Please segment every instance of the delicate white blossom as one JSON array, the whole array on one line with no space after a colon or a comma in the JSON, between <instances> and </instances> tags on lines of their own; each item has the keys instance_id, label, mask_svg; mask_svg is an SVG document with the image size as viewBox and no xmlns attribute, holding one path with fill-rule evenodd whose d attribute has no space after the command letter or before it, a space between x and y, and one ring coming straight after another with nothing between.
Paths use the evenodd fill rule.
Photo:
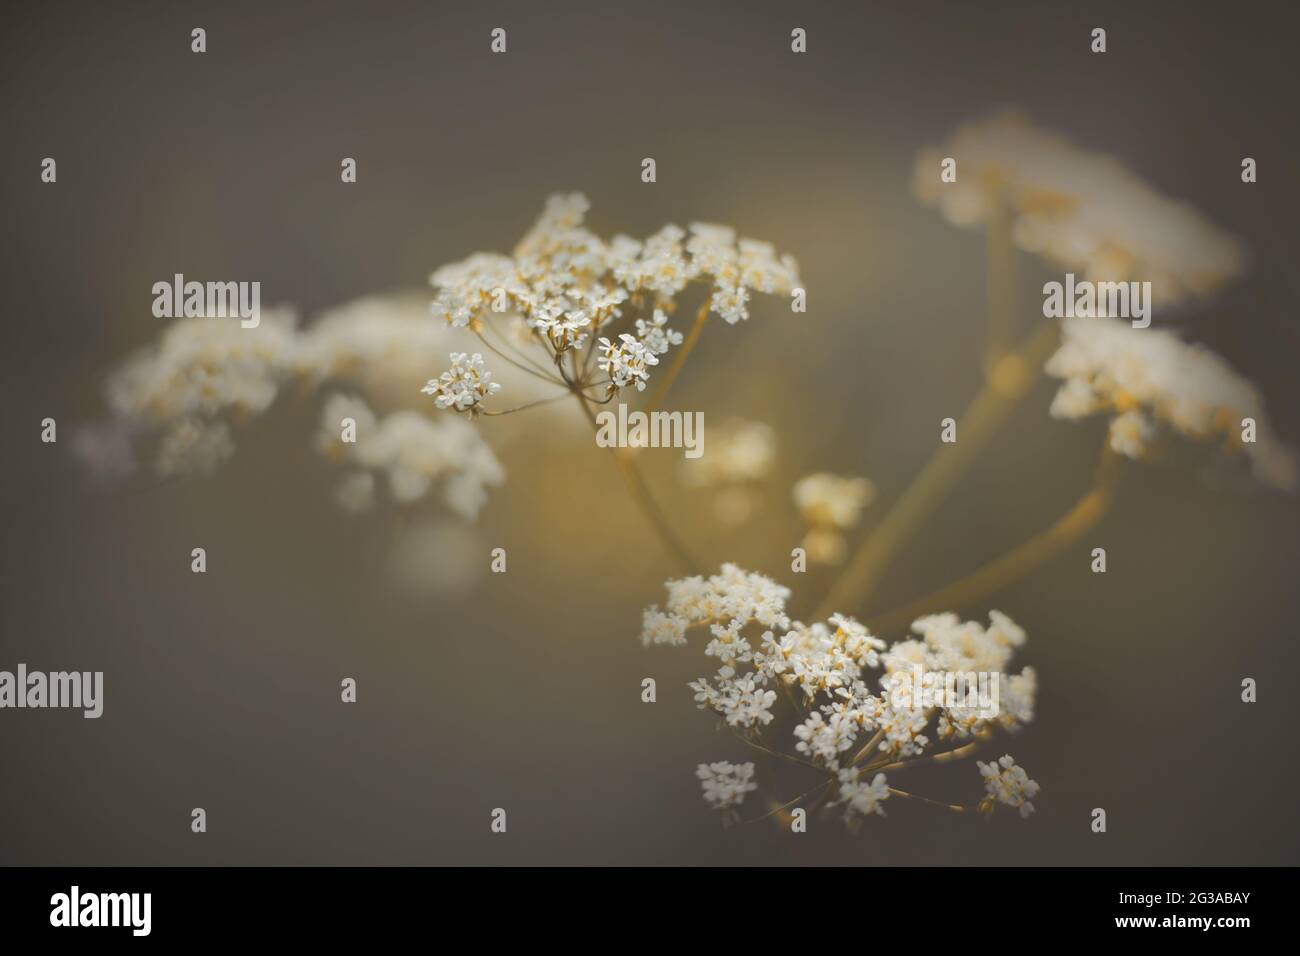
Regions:
<instances>
[{"instance_id":1,"label":"delicate white blossom","mask_svg":"<svg viewBox=\"0 0 1300 956\"><path fill-rule=\"evenodd\" d=\"M1021 817L1026 818L1035 811L1034 805L1030 801L1038 795L1040 788L1038 783L1030 779L1024 769L1016 764L1012 756L1006 755L993 762L976 761L987 795L983 809L991 811L993 803L1000 803L1018 810Z\"/></svg>"},{"instance_id":2,"label":"delicate white blossom","mask_svg":"<svg viewBox=\"0 0 1300 956\"><path fill-rule=\"evenodd\" d=\"M1240 241L1214 227L1189 205L1162 196L1112 157L1082 150L1059 136L1034 127L1020 114L1004 113L961 127L941 148L924 150L916 160L914 181L917 196L936 205L950 222L963 226L982 224L1004 215L1012 217L1013 238L1020 246L1065 267L1082 271L1092 281L1150 281L1157 306L1211 293L1245 269L1245 254ZM941 181L941 162L949 157L958 163L955 181Z\"/></svg>"},{"instance_id":3,"label":"delicate white blossom","mask_svg":"<svg viewBox=\"0 0 1300 956\"><path fill-rule=\"evenodd\" d=\"M1171 330L1137 329L1118 319L1097 317L1063 319L1063 343L1046 364L1048 374L1064 380L1051 406L1052 416L1076 420L1097 413L1111 414L1110 443L1113 450L1132 458L1144 457L1161 424L1190 439L1217 440L1249 457L1258 479L1283 490L1294 490L1297 482L1297 460L1294 451L1284 446L1271 429L1260 393L1250 382L1235 373L1225 361L1203 346L1187 343ZM1255 420L1254 442L1242 442L1243 419Z\"/></svg>"},{"instance_id":4,"label":"delicate white blossom","mask_svg":"<svg viewBox=\"0 0 1300 956\"><path fill-rule=\"evenodd\" d=\"M700 781L704 798L713 808L720 810L728 810L739 806L744 800L746 794L757 790L757 784L753 781L755 769L753 762L737 764L724 761L697 765L696 776Z\"/></svg>"},{"instance_id":5,"label":"delicate white blossom","mask_svg":"<svg viewBox=\"0 0 1300 956\"><path fill-rule=\"evenodd\" d=\"M501 386L493 381L491 372L486 369L482 355L478 353L453 352L450 356L451 368L436 379L430 379L420 391L434 396L437 407L453 409L459 411L477 411L485 399L499 391Z\"/></svg>"}]
</instances>

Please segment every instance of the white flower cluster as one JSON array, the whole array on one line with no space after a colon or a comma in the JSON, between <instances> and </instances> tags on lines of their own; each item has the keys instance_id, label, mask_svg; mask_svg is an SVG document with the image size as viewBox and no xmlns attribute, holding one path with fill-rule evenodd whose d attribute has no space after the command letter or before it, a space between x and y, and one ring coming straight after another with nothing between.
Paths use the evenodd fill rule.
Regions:
<instances>
[{"instance_id":1,"label":"white flower cluster","mask_svg":"<svg viewBox=\"0 0 1300 956\"><path fill-rule=\"evenodd\" d=\"M743 801L746 794L757 789L757 784L753 782L755 768L752 762L737 764L724 761L710 764L699 764L695 774L700 781L704 798L713 808L720 810L729 810L739 806Z\"/></svg>"},{"instance_id":2,"label":"white flower cluster","mask_svg":"<svg viewBox=\"0 0 1300 956\"><path fill-rule=\"evenodd\" d=\"M1022 818L1027 818L1035 809L1031 801L1039 793L1040 787L1038 783L1029 778L1025 770L1016 764L1013 758L1007 754L995 762L976 762L984 782L987 795L981 808L990 813L995 802L1017 809Z\"/></svg>"},{"instance_id":3,"label":"white flower cluster","mask_svg":"<svg viewBox=\"0 0 1300 956\"><path fill-rule=\"evenodd\" d=\"M1077 420L1100 412L1111 415L1110 444L1118 452L1132 458L1143 457L1161 422L1185 437L1202 440L1218 438L1249 456L1257 478L1283 490L1295 490L1298 464L1294 452L1280 443L1271 430L1260 394L1251 383L1236 374L1226 362L1204 347L1183 341L1176 333L1167 330L1139 329L1114 318L1088 317L1062 320L1063 344L1045 365L1048 374L1064 380L1051 405L1053 417ZM1241 442L1244 417L1255 420L1255 441Z\"/></svg>"},{"instance_id":4,"label":"white flower cluster","mask_svg":"<svg viewBox=\"0 0 1300 956\"><path fill-rule=\"evenodd\" d=\"M846 815L851 821L874 814L884 816L883 801L890 796L885 773L876 773L869 783L859 768L844 768L838 771L837 777L839 784L839 798L835 803L846 805Z\"/></svg>"},{"instance_id":5,"label":"white flower cluster","mask_svg":"<svg viewBox=\"0 0 1300 956\"><path fill-rule=\"evenodd\" d=\"M287 386L317 387L327 382L351 382L382 395L394 384L394 395L412 395L423 353L442 344L446 331L429 322L424 307L410 308L399 298L368 298L328 312L308 328L299 330L291 313L284 310L264 311L259 326L246 328L226 318L186 318L170 324L155 344L137 353L109 378L106 395L113 421L87 429L83 452L93 466L122 468L113 461L130 452L129 442L156 435L155 466L162 475L206 473L234 454L232 427L268 410ZM374 498L374 471L386 472L393 500L412 503L439 483L445 503L458 514L470 518L481 508L487 488L503 483L504 470L477 430L462 423L433 422L411 411L398 411L381 420L360 400L335 397L324 408L320 447L361 467L344 479L337 496L346 509L369 508ZM351 416L357 423L357 444L340 442L340 421ZM494 384L483 378L485 393Z\"/></svg>"},{"instance_id":6,"label":"white flower cluster","mask_svg":"<svg viewBox=\"0 0 1300 956\"><path fill-rule=\"evenodd\" d=\"M435 421L411 410L396 411L381 419L359 398L342 395L330 396L323 408L317 446L322 452L356 467L344 477L336 496L345 510L368 511L374 504L374 472L384 472L392 500L404 504L423 499L439 482L443 503L453 512L469 521L476 517L486 500L488 488L501 485L506 480L503 467L472 425L460 419L444 418ZM356 424L356 442L342 442L340 423L348 417Z\"/></svg>"},{"instance_id":7,"label":"white flower cluster","mask_svg":"<svg viewBox=\"0 0 1300 956\"><path fill-rule=\"evenodd\" d=\"M603 367L618 388L628 385L644 388L648 367L683 338L665 325L678 295L692 282L709 282L714 287L710 307L730 324L748 317L745 306L751 291L786 295L798 284L797 266L790 257L779 258L770 244L736 237L735 231L723 226L694 224L689 233L671 224L643 241L619 235L606 242L582 225L589 205L585 197L575 194L551 196L536 223L510 256L481 253L434 271L430 280L436 291L432 313L455 326L479 327L495 313L507 312L520 317L558 353L581 347L589 336L620 317L630 299L649 309L652 319L637 319L635 335L627 333L599 340L605 355Z\"/></svg>"},{"instance_id":8,"label":"white flower cluster","mask_svg":"<svg viewBox=\"0 0 1300 956\"><path fill-rule=\"evenodd\" d=\"M436 406L444 409L449 408L459 411L477 412L485 399L499 391L502 386L492 381L492 374L486 369L482 354L476 353L452 352L450 356L451 368L436 379L429 380L421 391L434 397Z\"/></svg>"},{"instance_id":9,"label":"white flower cluster","mask_svg":"<svg viewBox=\"0 0 1300 956\"><path fill-rule=\"evenodd\" d=\"M1245 255L1240 241L1216 229L1188 205L1163 197L1113 158L1079 149L1062 137L1033 127L1022 115L1006 113L960 127L942 148L923 151L916 160L914 182L918 198L936 205L949 221L962 226L984 223L1002 214L1013 217L1013 238L1019 246L1066 267L1082 271L1093 281L1151 281L1155 304L1170 304L1194 296L1206 296L1245 269ZM941 161L946 158L956 159L956 181L944 183L940 177Z\"/></svg>"},{"instance_id":10,"label":"white flower cluster","mask_svg":"<svg viewBox=\"0 0 1300 956\"><path fill-rule=\"evenodd\" d=\"M735 525L746 521L755 510L757 499L756 486L770 473L775 462L777 445L775 431L765 422L732 418L718 426L706 426L708 454L694 460L686 459L681 464L682 481L691 486L714 489L714 512L725 523Z\"/></svg>"},{"instance_id":11,"label":"white flower cluster","mask_svg":"<svg viewBox=\"0 0 1300 956\"><path fill-rule=\"evenodd\" d=\"M643 612L642 644L682 645L690 628L708 626L710 638L703 652L718 662L716 676L690 682L698 707L714 710L735 731L752 736L772 721L779 688L795 691L806 717L794 727L795 752L833 773L849 769L841 764L844 755L878 738L876 757L903 758L922 754L931 742L925 733L936 716L933 710L914 705L911 698L898 699L896 675L919 664L924 670L997 674L1004 691L999 714L983 716L975 709L946 708L937 719L940 739L987 736L995 724L1011 730L1032 719L1036 680L1031 668L1014 677L1003 673L1016 649L1025 643L1025 633L1006 616L993 610L988 627L947 613L918 619L911 628L919 636L888 646L852 618L836 614L825 624L792 622L785 610L790 591L766 577L726 564L717 575L668 581L665 607L652 606ZM886 795L883 779L861 784L855 774L840 777L842 798L870 813ZM864 671L884 667L877 691L868 685Z\"/></svg>"},{"instance_id":12,"label":"white flower cluster","mask_svg":"<svg viewBox=\"0 0 1300 956\"><path fill-rule=\"evenodd\" d=\"M599 338L600 356L597 367L607 374L615 387L624 387L634 384L638 391L644 390L649 377L649 367L658 364L658 358L654 352L634 336L624 333L619 336L618 342L612 342L606 337Z\"/></svg>"},{"instance_id":13,"label":"white flower cluster","mask_svg":"<svg viewBox=\"0 0 1300 956\"><path fill-rule=\"evenodd\" d=\"M875 487L868 479L844 477L827 473L814 473L801 478L793 487L793 499L803 518L812 527L801 544L813 563L834 564L842 560L847 546L843 532L852 529L860 519L862 511L875 498Z\"/></svg>"}]
</instances>

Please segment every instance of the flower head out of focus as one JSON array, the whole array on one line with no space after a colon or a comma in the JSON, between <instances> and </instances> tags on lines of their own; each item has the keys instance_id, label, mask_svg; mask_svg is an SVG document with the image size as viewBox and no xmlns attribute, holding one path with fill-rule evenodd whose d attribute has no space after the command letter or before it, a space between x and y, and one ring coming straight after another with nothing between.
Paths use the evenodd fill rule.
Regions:
<instances>
[{"instance_id":1,"label":"flower head out of focus","mask_svg":"<svg viewBox=\"0 0 1300 956\"><path fill-rule=\"evenodd\" d=\"M418 381L418 365L411 357L439 347L448 332L430 323L423 308L410 309L402 298L366 298L327 313L304 329L286 309L264 312L260 325L246 328L222 318L185 318L171 323L156 343L131 356L109 379L106 394L113 421L87 430L78 450L96 467L126 471L118 460L130 460L133 443L153 441L155 470L162 476L208 474L235 453L234 429L269 411L282 393L293 388L302 393L334 382L387 399L413 394L413 388L391 388L392 381ZM365 400L350 394L336 394L325 400L317 446L323 452L354 467L339 484L336 499L348 511L364 510L374 505L377 474L386 477L392 501L413 505L437 488L443 503L460 518L473 519L484 503L488 489L504 483L504 469L476 429L462 422L432 419L406 408L381 417ZM449 403L474 408L499 388L477 355L453 354L453 371L437 382ZM343 419L351 420L352 439L343 439Z\"/></svg>"},{"instance_id":2,"label":"flower head out of focus","mask_svg":"<svg viewBox=\"0 0 1300 956\"><path fill-rule=\"evenodd\" d=\"M944 613L915 620L913 636L889 645L852 618L834 614L826 623L806 624L790 619L785 607L791 591L764 576L725 564L717 575L668 580L666 602L643 611L642 644L686 646L690 631L699 630L703 655L716 663L716 673L690 683L698 707L715 713L723 726L761 750L781 752L824 778L821 797L844 807L850 823L872 814L883 815L883 801L902 792L888 784L885 771L902 771L930 756L952 759L967 754L998 730L1015 731L1033 719L1037 682L1031 667L1012 675L1007 665L1026 640L1025 632L1006 616L994 610L987 625ZM900 676L920 670L936 682L948 674L994 674L1003 692L994 713L974 706L965 698L939 708L903 692ZM735 807L742 797L727 763L700 766L706 800L715 807ZM1009 776L1006 800L1036 795L1037 783ZM772 735L776 724L790 724L791 748L781 748ZM742 777L748 790L753 776L752 767Z\"/></svg>"},{"instance_id":3,"label":"flower head out of focus","mask_svg":"<svg viewBox=\"0 0 1300 956\"><path fill-rule=\"evenodd\" d=\"M863 511L875 497L875 487L868 479L844 477L826 473L815 473L800 479L793 488L794 501L801 515L810 528L802 543L810 562L821 564L836 564L843 560L846 547L844 533L857 525Z\"/></svg>"},{"instance_id":4,"label":"flower head out of focus","mask_svg":"<svg viewBox=\"0 0 1300 956\"><path fill-rule=\"evenodd\" d=\"M1246 453L1259 480L1283 490L1294 490L1297 482L1296 453L1282 444L1272 431L1258 390L1215 354L1202 346L1187 343L1171 330L1136 329L1117 319L1089 317L1062 320L1063 343L1046 364L1048 374L1063 380L1050 408L1056 418L1081 419L1096 414L1110 415L1110 446L1117 452L1133 459L1143 458L1162 425L1193 440L1220 440L1233 450Z\"/></svg>"},{"instance_id":5,"label":"flower head out of focus","mask_svg":"<svg viewBox=\"0 0 1300 956\"><path fill-rule=\"evenodd\" d=\"M756 508L757 487L770 473L775 463L777 447L775 430L764 422L744 419L730 419L717 426L709 426L707 430L709 453L697 459L685 461L681 467L683 483L696 487L712 489L713 495L713 510L717 517L726 524L737 525L747 520Z\"/></svg>"},{"instance_id":6,"label":"flower head out of focus","mask_svg":"<svg viewBox=\"0 0 1300 956\"><path fill-rule=\"evenodd\" d=\"M941 148L922 151L915 164L914 189L921 201L936 205L949 221L960 226L986 224L1004 217L1009 219L1014 242L1064 268L1084 272L1091 281L1150 280L1156 306L1176 304L1190 298L1208 296L1245 270L1245 253L1240 241L1214 227L1189 205L1166 198L1111 157L1082 150L1060 136L1032 126L1022 115L1009 112L960 127ZM956 179L948 183L940 179L941 162L948 158L956 160Z\"/></svg>"}]
</instances>

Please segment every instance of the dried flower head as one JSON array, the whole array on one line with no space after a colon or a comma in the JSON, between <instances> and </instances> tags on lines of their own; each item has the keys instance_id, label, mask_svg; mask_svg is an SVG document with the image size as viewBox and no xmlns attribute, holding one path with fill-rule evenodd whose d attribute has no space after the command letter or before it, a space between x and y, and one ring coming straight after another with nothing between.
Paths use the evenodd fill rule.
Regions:
<instances>
[{"instance_id":1,"label":"dried flower head","mask_svg":"<svg viewBox=\"0 0 1300 956\"><path fill-rule=\"evenodd\" d=\"M583 226L588 204L581 194L551 196L536 223L509 256L481 253L434 271L430 280L436 291L432 312L453 326L469 327L495 351L499 345L516 350L520 343L494 327L519 317L543 355L501 354L545 375L553 366L555 383L578 393L597 384L615 390L631 386L643 391L657 358L684 341L683 334L667 326L680 293L693 283L708 284L712 290L704 305L731 324L746 318L750 293L788 294L798 282L797 267L790 257L779 258L770 244L737 237L730 227L696 224L688 232L670 224L642 241L620 235L605 241ZM605 380L597 383L587 372L597 351ZM623 319L623 331L612 328ZM575 355L588 348L587 357Z\"/></svg>"},{"instance_id":2,"label":"dried flower head","mask_svg":"<svg viewBox=\"0 0 1300 956\"><path fill-rule=\"evenodd\" d=\"M937 206L949 221L961 226L979 225L1005 214L1012 218L1013 238L1021 247L1071 269L1083 271L1093 281L1151 281L1155 304L1171 304L1193 296L1208 296L1245 269L1245 255L1240 241L1214 227L1190 206L1162 196L1111 157L1081 150L1060 136L1035 128L1021 114L1004 113L960 127L942 148L924 150L916 161L914 183L919 199ZM943 157L957 160L956 181L943 183L938 174Z\"/></svg>"},{"instance_id":3,"label":"dried flower head","mask_svg":"<svg viewBox=\"0 0 1300 956\"><path fill-rule=\"evenodd\" d=\"M1259 480L1285 490L1294 490L1298 476L1295 452L1281 444L1269 426L1262 397L1251 383L1236 374L1226 362L1205 347L1185 342L1173 331L1137 328L1113 318L1089 317L1063 320L1063 343L1046 364L1047 373L1064 381L1052 402L1051 413L1056 418L1078 419L1102 413L1111 415L1110 442L1112 449L1131 458L1142 458L1163 424L1186 438L1221 441L1234 451L1245 451ZM1255 420L1254 441L1242 443L1243 419Z\"/></svg>"},{"instance_id":4,"label":"dried flower head","mask_svg":"<svg viewBox=\"0 0 1300 956\"><path fill-rule=\"evenodd\" d=\"M862 511L875 497L875 487L868 479L843 477L826 473L816 473L804 477L794 484L793 493L794 501L805 521L811 526L802 543L810 561L821 564L835 564L842 561L846 548L843 532L852 529L860 519Z\"/></svg>"},{"instance_id":5,"label":"dried flower head","mask_svg":"<svg viewBox=\"0 0 1300 956\"><path fill-rule=\"evenodd\" d=\"M437 407L453 409L459 411L477 412L485 399L500 390L501 386L491 380L493 375L486 369L482 355L478 353L453 352L450 356L451 368L436 379L430 379L420 391L434 396Z\"/></svg>"},{"instance_id":6,"label":"dried flower head","mask_svg":"<svg viewBox=\"0 0 1300 956\"><path fill-rule=\"evenodd\" d=\"M851 617L840 615L809 625L791 620L785 610L790 591L766 577L726 564L717 575L668 580L665 607L653 606L643 612L642 644L685 645L691 629L708 627L703 653L717 664L716 674L690 682L698 708L714 711L728 728L767 751L775 747L761 736L778 718L778 702L785 696L794 711L792 758L826 775L826 786L838 785L840 801L857 817L880 812L880 802L891 793L878 771L926 754L932 745L931 726L939 741L982 741L998 728L1013 730L1032 720L1036 680L1030 668L1016 676L1005 673L1013 653L1026 642L1025 632L1002 613L993 610L988 626L947 613L918 619L912 628L917 637L888 645ZM986 710L963 698L959 706L933 707L903 692L900 676L917 668L935 674L983 672L1007 690L1007 707ZM882 671L874 688L867 678L871 670Z\"/></svg>"},{"instance_id":7,"label":"dried flower head","mask_svg":"<svg viewBox=\"0 0 1300 956\"><path fill-rule=\"evenodd\" d=\"M979 808L985 812L991 813L995 804L999 803L1017 809L1022 818L1026 818L1033 813L1035 808L1031 801L1039 793L1040 787L1038 783L1030 779L1024 769L1016 764L1013 758L1008 755L988 763L977 761L977 765L984 782L987 795Z\"/></svg>"}]
</instances>

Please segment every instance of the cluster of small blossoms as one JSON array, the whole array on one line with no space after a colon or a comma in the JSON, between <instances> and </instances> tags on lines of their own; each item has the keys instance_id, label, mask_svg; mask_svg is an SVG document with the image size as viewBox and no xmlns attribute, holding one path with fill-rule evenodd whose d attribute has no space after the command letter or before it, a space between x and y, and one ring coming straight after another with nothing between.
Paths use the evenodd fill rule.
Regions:
<instances>
[{"instance_id":1,"label":"cluster of small blossoms","mask_svg":"<svg viewBox=\"0 0 1300 956\"><path fill-rule=\"evenodd\" d=\"M686 459L681 466L682 479L687 485L714 489L713 510L723 522L734 525L745 521L753 512L757 500L756 487L770 472L776 460L776 432L765 422L733 418L717 426L706 426L708 454L694 460Z\"/></svg>"},{"instance_id":2,"label":"cluster of small blossoms","mask_svg":"<svg viewBox=\"0 0 1300 956\"><path fill-rule=\"evenodd\" d=\"M875 487L868 479L844 477L826 473L814 473L801 479L793 486L793 498L798 509L810 528L802 544L811 562L823 564L834 564L842 561L846 548L843 532L850 530L859 522L863 510L875 497Z\"/></svg>"},{"instance_id":3,"label":"cluster of small blossoms","mask_svg":"<svg viewBox=\"0 0 1300 956\"><path fill-rule=\"evenodd\" d=\"M834 614L826 624L793 622L785 611L790 591L766 577L727 564L714 576L669 580L664 606L653 605L643 612L642 644L684 645L691 628L708 628L704 654L718 663L715 676L690 682L698 707L714 711L730 729L755 742L773 718L779 690L787 691L797 708L793 753L839 781L841 802L859 816L877 811L889 792L883 776L868 777L865 772L885 763L923 755L931 745L930 727L941 741L987 738L997 726L1011 731L1032 720L1036 681L1032 668L1014 676L1004 673L1015 650L1025 643L1025 632L999 611L991 612L988 626L947 613L918 619L911 628L916 636L888 646L853 618ZM967 699L968 706L929 706L901 691L900 675L917 672L982 673L997 676L1003 705L991 713ZM867 671L881 669L877 687L869 683Z\"/></svg>"},{"instance_id":4,"label":"cluster of small blossoms","mask_svg":"<svg viewBox=\"0 0 1300 956\"><path fill-rule=\"evenodd\" d=\"M113 417L78 429L74 448L98 474L121 478L134 469L136 443L152 441L156 471L163 476L209 473L234 453L234 427L268 411L287 388L316 389L328 383L346 383L379 398L400 398L413 394L411 383L419 381L418 357L444 345L450 331L428 322L425 304L400 297L368 297L326 312L308 327L299 329L294 315L286 309L265 310L258 325L250 328L224 317L188 317L169 324L156 343L132 355L107 381L107 403ZM505 479L500 463L475 429L437 424L411 412L398 412L380 421L361 400L331 400L325 407L322 448L331 447L363 469L346 476L337 493L341 505L355 511L373 503L374 471L386 472L394 501L414 503L438 483L446 504L458 514L470 518L479 510L488 489ZM340 419L352 416L357 424L357 446L340 444ZM480 387L495 388L485 375ZM344 405L356 415L344 415Z\"/></svg>"},{"instance_id":5,"label":"cluster of small blossoms","mask_svg":"<svg viewBox=\"0 0 1300 956\"><path fill-rule=\"evenodd\" d=\"M833 803L846 805L846 818L852 824L872 814L884 816L883 801L890 796L886 775L878 772L868 781L865 774L858 768L842 768L836 773L839 786L839 799Z\"/></svg>"},{"instance_id":6,"label":"cluster of small blossoms","mask_svg":"<svg viewBox=\"0 0 1300 956\"><path fill-rule=\"evenodd\" d=\"M960 226L982 224L1004 215L1012 218L1012 237L1020 247L1068 268L1080 270L1092 281L1151 281L1154 303L1165 306L1193 297L1208 296L1246 268L1242 243L1214 227L1188 205L1162 196L1111 157L1081 150L1062 137L1034 127L1019 114L1006 113L960 127L942 148L923 150L915 164L914 189L921 200L936 205L949 221ZM943 159L956 160L956 180L944 181L940 175Z\"/></svg>"},{"instance_id":7,"label":"cluster of small blossoms","mask_svg":"<svg viewBox=\"0 0 1300 956\"><path fill-rule=\"evenodd\" d=\"M1245 451L1259 480L1283 490L1294 490L1298 479L1295 453L1280 442L1270 428L1262 398L1253 384L1236 374L1224 360L1202 346L1185 342L1173 331L1135 328L1117 318L1077 317L1062 320L1063 344L1045 365L1047 373L1064 381L1051 404L1051 415L1065 419L1080 419L1099 413L1110 414L1110 447L1131 458L1143 458L1161 423L1192 440L1220 439L1232 448ZM1255 420L1254 441L1242 441L1245 417Z\"/></svg>"},{"instance_id":8,"label":"cluster of small blossoms","mask_svg":"<svg viewBox=\"0 0 1300 956\"><path fill-rule=\"evenodd\" d=\"M698 765L696 775L701 784L704 799L714 808L720 810L731 810L742 803L746 794L757 789L757 784L753 782L755 768L752 762L737 764L724 761Z\"/></svg>"},{"instance_id":9,"label":"cluster of small blossoms","mask_svg":"<svg viewBox=\"0 0 1300 956\"><path fill-rule=\"evenodd\" d=\"M649 377L649 367L659 364L658 357L644 342L629 334L620 334L618 342L612 342L606 337L599 338L600 355L597 367L607 374L612 384L619 388L634 385L638 391L644 390Z\"/></svg>"},{"instance_id":10,"label":"cluster of small blossoms","mask_svg":"<svg viewBox=\"0 0 1300 956\"><path fill-rule=\"evenodd\" d=\"M434 397L436 406L440 408L476 412L484 399L500 390L501 386L492 381L492 374L485 368L483 356L479 353L452 352L450 356L451 368L436 379L430 379L421 391Z\"/></svg>"},{"instance_id":11,"label":"cluster of small blossoms","mask_svg":"<svg viewBox=\"0 0 1300 956\"><path fill-rule=\"evenodd\" d=\"M488 489L503 484L506 473L489 446L483 443L477 429L463 420L443 417L436 421L410 410L399 410L380 419L360 397L334 394L324 403L316 445L322 453L353 467L338 486L336 497L342 507L355 512L370 510L374 505L376 472L385 474L391 499L405 505L422 499L437 485L444 505L465 520L475 519L486 501ZM343 441L340 424L347 419L354 423L355 441Z\"/></svg>"},{"instance_id":12,"label":"cluster of small blossoms","mask_svg":"<svg viewBox=\"0 0 1300 956\"><path fill-rule=\"evenodd\" d=\"M984 782L987 795L981 803L980 809L988 814L992 812L994 804L999 803L1017 809L1022 818L1026 818L1034 812L1034 806L1030 801L1040 792L1039 784L1029 778L1025 770L1016 764L1012 756L1006 755L993 762L976 761Z\"/></svg>"},{"instance_id":13,"label":"cluster of small blossoms","mask_svg":"<svg viewBox=\"0 0 1300 956\"><path fill-rule=\"evenodd\" d=\"M669 224L643 241L621 235L604 240L583 226L589 205L585 197L575 194L551 196L539 218L511 255L480 253L435 271L430 278L435 291L432 313L454 326L466 326L481 333L492 326L493 317L504 324L519 317L552 361L598 342L602 357L600 365L612 390L632 386L642 390L658 357L683 341L682 334L666 326L681 292L695 282L712 286L707 307L731 324L746 318L750 293L789 294L798 284L797 266L790 257L779 258L770 244L737 237L732 228L696 223L687 231ZM627 332L600 334L630 311L635 316ZM579 379L586 366L575 362L573 368ZM566 384L584 386L588 382L571 380Z\"/></svg>"}]
</instances>

